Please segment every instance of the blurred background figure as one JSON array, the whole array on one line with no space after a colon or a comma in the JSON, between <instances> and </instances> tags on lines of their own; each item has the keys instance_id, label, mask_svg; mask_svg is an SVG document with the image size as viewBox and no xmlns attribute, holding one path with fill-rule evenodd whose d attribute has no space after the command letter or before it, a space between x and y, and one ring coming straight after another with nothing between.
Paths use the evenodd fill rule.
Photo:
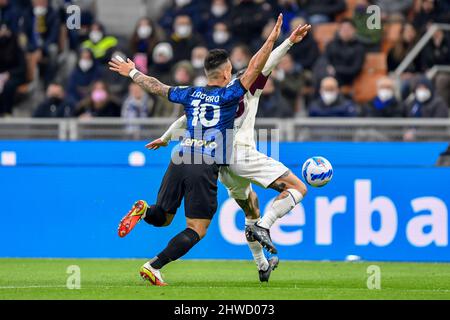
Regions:
<instances>
[{"instance_id":1,"label":"blurred background figure","mask_svg":"<svg viewBox=\"0 0 450 320\"><path fill-rule=\"evenodd\" d=\"M154 49L152 55L153 64L149 72L159 79L164 83L169 83L171 75L170 74L173 64L173 49L169 42L162 42L157 44Z\"/></svg>"},{"instance_id":2,"label":"blurred background figure","mask_svg":"<svg viewBox=\"0 0 450 320\"><path fill-rule=\"evenodd\" d=\"M105 29L100 23L96 22L91 25L89 33L89 38L82 43L82 47L85 48L90 49L92 52L96 61L100 64L105 64L112 58L112 53L116 48L118 44L118 40L116 37L106 34Z\"/></svg>"},{"instance_id":3,"label":"blurred background figure","mask_svg":"<svg viewBox=\"0 0 450 320\"><path fill-rule=\"evenodd\" d=\"M157 29L154 23L150 18L145 17L140 19L136 25L133 35L131 36L130 47L130 51L133 62L136 64L137 69L146 74L148 73L149 67L152 62L152 53L155 47L160 39L157 33Z\"/></svg>"},{"instance_id":4,"label":"blurred background figure","mask_svg":"<svg viewBox=\"0 0 450 320\"><path fill-rule=\"evenodd\" d=\"M407 104L406 111L406 117L427 118L447 118L449 115L448 107L445 102L435 91L433 85L430 80L422 76L416 83L414 87L414 99L411 103Z\"/></svg>"},{"instance_id":5,"label":"blurred background figure","mask_svg":"<svg viewBox=\"0 0 450 320\"><path fill-rule=\"evenodd\" d=\"M58 46L60 27L59 15L49 4L48 0L32 0L32 6L24 16L24 21L27 39L28 39L28 51L33 53L38 64L41 77L43 81L44 88L52 81L56 74L57 70L57 57L60 49Z\"/></svg>"},{"instance_id":6,"label":"blurred background figure","mask_svg":"<svg viewBox=\"0 0 450 320\"><path fill-rule=\"evenodd\" d=\"M214 49L218 48L223 49L229 51L234 43L232 35L227 24L223 22L216 22L212 27L212 32L208 38L208 49Z\"/></svg>"},{"instance_id":7,"label":"blurred background figure","mask_svg":"<svg viewBox=\"0 0 450 320\"><path fill-rule=\"evenodd\" d=\"M62 85L58 83L51 83L48 87L46 93L46 97L44 101L40 104L37 107L33 114L33 117L40 118L60 118L69 117L73 116L74 107L72 103L66 99L65 93L64 89Z\"/></svg>"},{"instance_id":8,"label":"blurred background figure","mask_svg":"<svg viewBox=\"0 0 450 320\"><path fill-rule=\"evenodd\" d=\"M75 116L82 118L107 117L120 117L121 107L116 98L112 97L110 93L106 84L102 81L97 81L93 83L89 96L80 102L77 106L75 112Z\"/></svg>"},{"instance_id":9,"label":"blurred background figure","mask_svg":"<svg viewBox=\"0 0 450 320\"><path fill-rule=\"evenodd\" d=\"M26 82L27 65L26 64L25 55L18 42L17 36L4 24L0 26L0 117L6 115L11 115L13 111L14 98L18 87L22 84Z\"/></svg>"},{"instance_id":10,"label":"blurred background figure","mask_svg":"<svg viewBox=\"0 0 450 320\"><path fill-rule=\"evenodd\" d=\"M396 89L394 80L388 77L383 77L377 81L377 96L371 101L366 105L361 108L361 116L366 117L404 117L404 106L401 100L399 102L395 96Z\"/></svg>"},{"instance_id":11,"label":"blurred background figure","mask_svg":"<svg viewBox=\"0 0 450 320\"><path fill-rule=\"evenodd\" d=\"M380 51L381 41L383 33L383 28L368 28L367 23L374 12L367 12L368 8L371 4L369 0L357 0L352 19L354 23L356 28L356 32L358 40L364 45L367 51Z\"/></svg>"},{"instance_id":12,"label":"blurred background figure","mask_svg":"<svg viewBox=\"0 0 450 320\"><path fill-rule=\"evenodd\" d=\"M99 68L92 52L88 49L81 49L79 55L78 62L75 68L69 78L67 90L67 96L70 101L75 104L86 97L87 97L90 87L92 83L100 78L101 74Z\"/></svg>"},{"instance_id":13,"label":"blurred background figure","mask_svg":"<svg viewBox=\"0 0 450 320\"><path fill-rule=\"evenodd\" d=\"M326 23L330 22L335 21L336 16L340 13L344 12L346 8L346 2L343 0L300 0L300 2L305 9L309 17L309 23L313 25L315 24Z\"/></svg>"},{"instance_id":14,"label":"blurred background figure","mask_svg":"<svg viewBox=\"0 0 450 320\"><path fill-rule=\"evenodd\" d=\"M242 44L239 45L235 46L232 50L230 56L230 60L232 64L234 73L235 72L237 72L247 67L249 62L251 58L251 54L250 50L246 45Z\"/></svg>"},{"instance_id":15,"label":"blurred background figure","mask_svg":"<svg viewBox=\"0 0 450 320\"><path fill-rule=\"evenodd\" d=\"M189 60L191 55L191 51L197 46L202 45L202 41L199 35L195 33L193 27L191 18L187 15L180 15L175 18L173 28L173 32L170 38L170 43L173 49L173 58L174 62L178 62L182 60Z\"/></svg>"},{"instance_id":16,"label":"blurred background figure","mask_svg":"<svg viewBox=\"0 0 450 320\"><path fill-rule=\"evenodd\" d=\"M315 100L310 104L308 108L309 112L309 116L314 117L352 117L357 115L357 108L353 102L340 94L338 83L336 79L332 77L326 77L321 81L320 90L320 97Z\"/></svg>"},{"instance_id":17,"label":"blurred background figure","mask_svg":"<svg viewBox=\"0 0 450 320\"><path fill-rule=\"evenodd\" d=\"M328 75L335 77L339 83L339 85L351 85L361 70L363 65L365 52L364 46L360 43L356 37L356 29L354 24L351 20L345 19L340 23L338 31L334 40L333 40L327 45L325 55L328 62L327 71Z\"/></svg>"},{"instance_id":18,"label":"blurred background figure","mask_svg":"<svg viewBox=\"0 0 450 320\"><path fill-rule=\"evenodd\" d=\"M262 93L257 113L257 117L282 117L280 118L292 117L294 113L291 106L289 106L289 103L282 97L281 92L272 77L269 77L265 86Z\"/></svg>"}]
</instances>

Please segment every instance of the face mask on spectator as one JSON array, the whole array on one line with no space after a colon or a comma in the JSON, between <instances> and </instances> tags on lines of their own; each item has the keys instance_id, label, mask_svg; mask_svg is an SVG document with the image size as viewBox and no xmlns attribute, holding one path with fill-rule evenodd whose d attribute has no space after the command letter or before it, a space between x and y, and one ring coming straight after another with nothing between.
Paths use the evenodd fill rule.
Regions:
<instances>
[{"instance_id":1,"label":"face mask on spectator","mask_svg":"<svg viewBox=\"0 0 450 320\"><path fill-rule=\"evenodd\" d=\"M222 44L228 41L229 37L229 36L228 32L224 31L215 31L213 34L213 38L214 42L218 44Z\"/></svg>"},{"instance_id":2,"label":"face mask on spectator","mask_svg":"<svg viewBox=\"0 0 450 320\"><path fill-rule=\"evenodd\" d=\"M197 58L193 58L191 61L192 66L196 69L200 69L204 67L204 60L202 59Z\"/></svg>"},{"instance_id":3,"label":"face mask on spectator","mask_svg":"<svg viewBox=\"0 0 450 320\"><path fill-rule=\"evenodd\" d=\"M182 7L192 2L190 1L192 0L175 0L176 5L180 7Z\"/></svg>"},{"instance_id":4,"label":"face mask on spectator","mask_svg":"<svg viewBox=\"0 0 450 320\"><path fill-rule=\"evenodd\" d=\"M95 89L92 93L91 95L91 99L96 103L102 102L106 100L107 98L107 93L105 90L101 89Z\"/></svg>"},{"instance_id":5,"label":"face mask on spectator","mask_svg":"<svg viewBox=\"0 0 450 320\"><path fill-rule=\"evenodd\" d=\"M243 69L243 68L247 66L246 65L245 61L239 61L239 60L232 63L233 67L236 71Z\"/></svg>"},{"instance_id":6,"label":"face mask on spectator","mask_svg":"<svg viewBox=\"0 0 450 320\"><path fill-rule=\"evenodd\" d=\"M417 90L416 88L415 95L417 100L422 103L425 102L430 99L431 95L431 94L430 90L423 88L418 88Z\"/></svg>"},{"instance_id":7,"label":"face mask on spectator","mask_svg":"<svg viewBox=\"0 0 450 320\"><path fill-rule=\"evenodd\" d=\"M89 59L80 59L79 64L78 64L80 68L83 72L85 72L91 69L93 65L93 61Z\"/></svg>"},{"instance_id":8,"label":"face mask on spectator","mask_svg":"<svg viewBox=\"0 0 450 320\"><path fill-rule=\"evenodd\" d=\"M383 102L387 101L393 98L394 97L394 93L392 89L382 88L378 90L377 95L379 99Z\"/></svg>"},{"instance_id":9,"label":"face mask on spectator","mask_svg":"<svg viewBox=\"0 0 450 320\"><path fill-rule=\"evenodd\" d=\"M35 16L41 16L46 15L48 10L47 7L43 6L37 6L33 8L33 12Z\"/></svg>"},{"instance_id":10,"label":"face mask on spectator","mask_svg":"<svg viewBox=\"0 0 450 320\"><path fill-rule=\"evenodd\" d=\"M202 76L198 76L198 77L194 79L193 85L196 86L206 86L208 83L208 79L206 77Z\"/></svg>"},{"instance_id":11,"label":"face mask on spectator","mask_svg":"<svg viewBox=\"0 0 450 320\"><path fill-rule=\"evenodd\" d=\"M102 32L97 30L94 30L90 32L89 37L92 42L96 43L100 41L103 37L103 33Z\"/></svg>"},{"instance_id":12,"label":"face mask on spectator","mask_svg":"<svg viewBox=\"0 0 450 320\"><path fill-rule=\"evenodd\" d=\"M191 25L183 24L181 25L177 25L175 28L175 33L181 38L187 38L191 35L192 31L192 27Z\"/></svg>"},{"instance_id":13,"label":"face mask on spectator","mask_svg":"<svg viewBox=\"0 0 450 320\"><path fill-rule=\"evenodd\" d=\"M338 97L338 93L334 91L322 91L321 93L321 97L323 101L326 105L330 105L334 103L337 99Z\"/></svg>"},{"instance_id":14,"label":"face mask on spectator","mask_svg":"<svg viewBox=\"0 0 450 320\"><path fill-rule=\"evenodd\" d=\"M141 39L145 39L149 37L152 33L152 27L149 25L142 25L144 26L140 26L137 31L138 37Z\"/></svg>"},{"instance_id":15,"label":"face mask on spectator","mask_svg":"<svg viewBox=\"0 0 450 320\"><path fill-rule=\"evenodd\" d=\"M229 9L225 6L221 5L213 5L211 8L211 13L216 17L220 17L224 15L227 11Z\"/></svg>"}]
</instances>

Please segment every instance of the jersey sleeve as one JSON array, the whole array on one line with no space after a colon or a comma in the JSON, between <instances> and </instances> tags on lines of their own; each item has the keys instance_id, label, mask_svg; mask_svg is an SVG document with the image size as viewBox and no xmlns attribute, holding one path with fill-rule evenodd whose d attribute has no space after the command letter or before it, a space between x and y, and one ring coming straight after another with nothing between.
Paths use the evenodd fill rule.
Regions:
<instances>
[{"instance_id":1,"label":"jersey sleeve","mask_svg":"<svg viewBox=\"0 0 450 320\"><path fill-rule=\"evenodd\" d=\"M241 79L236 79L232 81L224 88L222 95L222 101L227 104L236 103L238 103L240 98L246 93L246 89L243 86L240 80Z\"/></svg>"},{"instance_id":2,"label":"jersey sleeve","mask_svg":"<svg viewBox=\"0 0 450 320\"><path fill-rule=\"evenodd\" d=\"M183 86L175 86L169 88L168 96L168 100L171 102L175 103L184 104L189 103L189 96L191 91L191 87Z\"/></svg>"}]
</instances>

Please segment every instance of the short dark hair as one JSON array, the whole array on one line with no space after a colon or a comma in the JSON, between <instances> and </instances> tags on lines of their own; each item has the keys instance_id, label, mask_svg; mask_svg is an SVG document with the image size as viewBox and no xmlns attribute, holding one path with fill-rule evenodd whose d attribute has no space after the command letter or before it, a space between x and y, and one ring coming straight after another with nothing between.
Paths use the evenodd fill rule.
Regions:
<instances>
[{"instance_id":1,"label":"short dark hair","mask_svg":"<svg viewBox=\"0 0 450 320\"><path fill-rule=\"evenodd\" d=\"M223 64L229 59L229 55L227 51L222 49L214 49L209 51L207 57L205 58L204 67L206 71L210 71L216 69Z\"/></svg>"}]
</instances>

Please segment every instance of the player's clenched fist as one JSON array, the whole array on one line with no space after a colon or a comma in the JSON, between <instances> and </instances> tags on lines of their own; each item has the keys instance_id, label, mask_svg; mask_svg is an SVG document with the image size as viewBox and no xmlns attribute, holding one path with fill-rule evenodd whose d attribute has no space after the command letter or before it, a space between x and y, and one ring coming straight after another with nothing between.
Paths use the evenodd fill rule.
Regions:
<instances>
[{"instance_id":1,"label":"player's clenched fist","mask_svg":"<svg viewBox=\"0 0 450 320\"><path fill-rule=\"evenodd\" d=\"M124 61L120 61L116 58L112 58L109 62L109 68L110 70L118 73L123 76L128 77L130 73L134 68L135 70L135 64L129 59L128 58L126 62Z\"/></svg>"}]
</instances>

